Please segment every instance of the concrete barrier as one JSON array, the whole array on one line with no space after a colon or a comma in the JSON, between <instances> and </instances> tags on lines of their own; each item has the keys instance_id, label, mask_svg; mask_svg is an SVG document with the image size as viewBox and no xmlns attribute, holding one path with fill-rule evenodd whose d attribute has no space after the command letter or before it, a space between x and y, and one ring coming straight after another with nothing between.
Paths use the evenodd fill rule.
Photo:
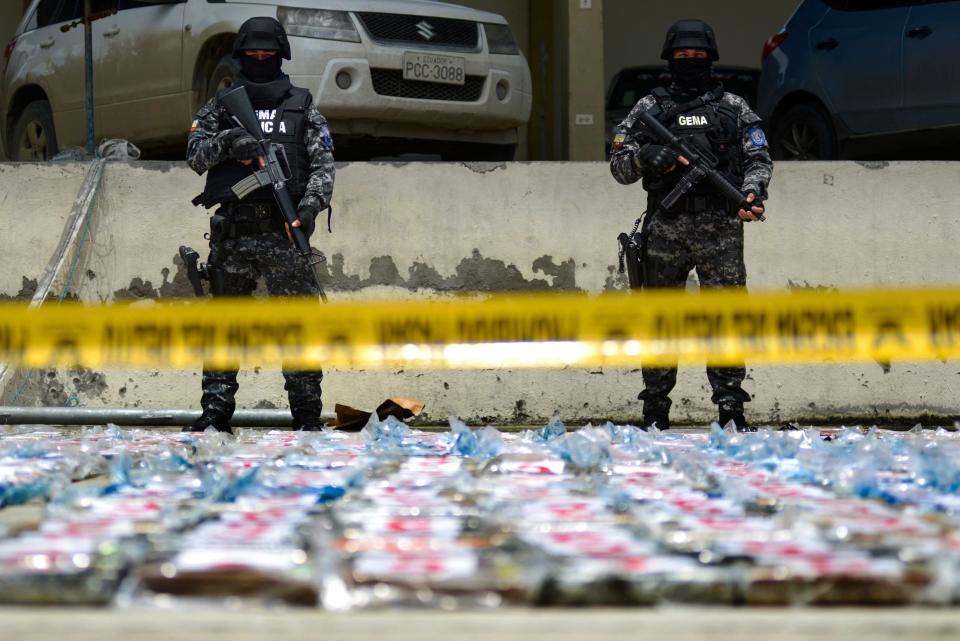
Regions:
<instances>
[{"instance_id":1,"label":"concrete barrier","mask_svg":"<svg viewBox=\"0 0 960 641\"><path fill-rule=\"evenodd\" d=\"M106 162L97 159L85 168L83 180L67 217L62 221L60 237L36 279L22 278L23 285L13 299L28 301L29 308L37 308L51 301L63 300L73 288L73 283L82 278L78 270L79 265L86 263L88 249L93 245L96 237L96 222L100 219L94 213ZM0 363L0 401L6 405L16 405L26 390L42 387L47 377L45 373ZM12 227L19 226L19 236L13 236L12 240L33 240L25 246L35 249L47 250L51 232L58 228L46 225L43 216L24 215L36 212L21 209L9 222ZM33 268L34 255L15 264ZM56 185L63 186L63 180L58 180ZM61 191L53 197L63 197ZM41 196L44 190L36 189ZM50 183L38 181L41 185Z\"/></svg>"},{"instance_id":2,"label":"concrete barrier","mask_svg":"<svg viewBox=\"0 0 960 641\"><path fill-rule=\"evenodd\" d=\"M73 163L53 165L26 163L22 164L0 164L0 244L2 248L3 264L0 274L0 300L19 299L29 301L36 289L38 279L57 246L87 170L86 165Z\"/></svg>"},{"instance_id":3,"label":"concrete barrier","mask_svg":"<svg viewBox=\"0 0 960 641\"><path fill-rule=\"evenodd\" d=\"M333 236L318 230L314 244L327 253L331 295L339 298L434 297L474 291L585 290L594 292L625 285L616 271L616 234L628 228L645 203L643 189L616 184L602 163L542 163L499 165L357 163L343 165L338 173ZM754 290L948 284L957 280L952 271L960 223L952 212L960 197L956 163L799 163L779 165L771 195L768 222L747 227L749 284ZM95 234L70 293L88 301L189 296L190 291L176 253L181 243L203 250L206 215L188 204L203 182L181 163L110 163L99 196ZM640 409L635 397L642 386L637 370L493 370L462 372L328 372L325 398L371 408L391 394L424 398L431 420L456 412L473 421L539 421L556 413L568 420L635 419ZM821 419L906 420L927 415L950 417L957 413L958 364L894 364L888 368L878 364L752 368L746 387L757 396L749 411L756 420ZM195 404L199 396L198 372L55 371L22 397L27 403L159 407ZM82 180L83 168L0 165L0 193L17 188L30 194L48 220L61 220L76 191L57 201L66 174ZM703 421L714 415L702 368L684 368L674 396L677 420ZM256 370L242 374L239 401L244 408L284 406L282 380L277 372ZM0 205L0 229L18 228L35 247L53 246L61 231L10 221L16 209ZM4 250L24 257L24 276L38 272L49 256L37 248L31 271L21 243L4 234ZM3 287L11 292L17 277L6 273Z\"/></svg>"}]
</instances>

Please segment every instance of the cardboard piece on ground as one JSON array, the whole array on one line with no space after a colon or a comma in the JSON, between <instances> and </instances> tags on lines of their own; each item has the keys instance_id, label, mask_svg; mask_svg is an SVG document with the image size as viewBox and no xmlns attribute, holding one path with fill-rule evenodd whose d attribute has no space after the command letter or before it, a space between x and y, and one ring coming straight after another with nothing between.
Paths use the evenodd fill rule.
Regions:
<instances>
[{"instance_id":1,"label":"cardboard piece on ground","mask_svg":"<svg viewBox=\"0 0 960 641\"><path fill-rule=\"evenodd\" d=\"M396 398L390 398L383 402L376 410L376 414L381 421L391 416L403 421L421 414L425 406L424 402L416 399ZM337 403L335 407L336 420L327 426L338 430L352 432L362 430L373 413Z\"/></svg>"}]
</instances>

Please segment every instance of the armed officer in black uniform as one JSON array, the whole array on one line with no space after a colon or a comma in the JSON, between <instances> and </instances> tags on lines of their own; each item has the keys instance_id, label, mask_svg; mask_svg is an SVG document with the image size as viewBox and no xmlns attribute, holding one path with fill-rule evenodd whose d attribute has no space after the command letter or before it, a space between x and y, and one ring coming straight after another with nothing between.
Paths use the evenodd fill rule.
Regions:
<instances>
[{"instance_id":1,"label":"armed officer in black uniform","mask_svg":"<svg viewBox=\"0 0 960 641\"><path fill-rule=\"evenodd\" d=\"M207 263L213 296L250 296L263 276L270 294L282 296L319 296L320 292L307 261L296 249L269 185L239 201L230 188L251 174L260 154L256 139L230 120L225 108L214 98L199 111L191 129L187 150L187 163L199 174L207 173L206 188L195 202L208 208L220 206L211 218L210 253ZM273 143L282 144L292 174L287 186L298 209L298 220L293 224L309 235L314 231L317 214L330 206L335 176L333 144L326 120L315 108L310 91L294 86L281 69L282 59L291 60L291 47L282 25L272 17L252 18L240 28L232 54L241 63L237 84L245 88L265 134ZM229 433L238 388L237 371L203 370L202 416L185 430L202 431L210 427ZM321 371L290 371L283 369L295 430L321 430Z\"/></svg>"},{"instance_id":2,"label":"armed officer in black uniform","mask_svg":"<svg viewBox=\"0 0 960 641\"><path fill-rule=\"evenodd\" d=\"M762 203L766 198L773 165L760 120L743 98L727 92L712 78L712 65L719 57L715 33L701 20L680 20L669 29L662 52L672 74L672 84L643 98L614 132L611 172L617 181L628 186L641 180L648 193L641 257L645 288L683 288L692 269L696 269L702 288L746 287L743 222L756 221L765 212ZM667 212L659 204L678 184L686 171L676 154L659 143L638 117L644 111L654 116L675 135L713 153L719 159L719 171L754 204L749 211L732 207L708 181L701 182ZM743 366L723 368L707 367L707 376L713 391L712 401L718 405L720 425L726 426L731 420L740 430L748 427L742 410L751 397L741 387L746 372ZM676 383L677 367L642 369L645 390L641 393L645 427L669 428L670 394Z\"/></svg>"}]
</instances>

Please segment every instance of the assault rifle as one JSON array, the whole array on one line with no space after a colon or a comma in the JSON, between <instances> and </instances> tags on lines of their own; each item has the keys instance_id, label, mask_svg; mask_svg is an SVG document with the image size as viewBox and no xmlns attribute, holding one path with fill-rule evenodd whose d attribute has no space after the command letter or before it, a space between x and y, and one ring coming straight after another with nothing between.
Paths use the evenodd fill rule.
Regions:
<instances>
[{"instance_id":1,"label":"assault rifle","mask_svg":"<svg viewBox=\"0 0 960 641\"><path fill-rule=\"evenodd\" d=\"M752 207L763 207L759 197L752 203L748 203L744 194L727 180L717 168L720 162L711 152L702 149L695 143L684 142L671 132L656 118L648 112L644 112L639 115L638 122L643 124L658 143L670 148L677 156L678 161L687 166L687 171L676 186L660 203L661 208L668 211L674 207L678 201L696 185L706 178L725 198L738 208L750 212ZM757 215L760 222L765 220L764 215Z\"/></svg>"},{"instance_id":2,"label":"assault rifle","mask_svg":"<svg viewBox=\"0 0 960 641\"><path fill-rule=\"evenodd\" d=\"M297 250L307 261L323 302L328 302L322 285L318 271L319 264L323 261L323 255L313 250L305 233L300 227L294 227L293 223L298 220L298 213L286 185L290 178L289 162L282 145L273 144L265 138L259 121L244 87L238 86L220 96L219 101L234 122L256 140L260 148L259 169L255 170L252 175L233 186L232 190L240 201L263 187L272 187L275 200L288 226Z\"/></svg>"}]
</instances>

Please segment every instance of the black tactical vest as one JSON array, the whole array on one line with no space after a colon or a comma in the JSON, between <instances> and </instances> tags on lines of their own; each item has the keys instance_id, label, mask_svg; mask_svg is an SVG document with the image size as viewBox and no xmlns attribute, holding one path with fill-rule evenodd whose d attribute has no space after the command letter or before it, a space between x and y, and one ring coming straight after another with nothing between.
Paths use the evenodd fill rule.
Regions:
<instances>
[{"instance_id":1,"label":"black tactical vest","mask_svg":"<svg viewBox=\"0 0 960 641\"><path fill-rule=\"evenodd\" d=\"M743 182L742 153L739 126L739 115L735 107L722 101L723 91L718 89L695 100L681 104L665 89L657 88L651 93L658 104L651 113L667 128L681 139L713 154L719 161L718 169L734 186ZM652 194L662 196L674 188L684 173L678 169L654 179L644 178L644 187ZM703 181L687 193L692 196L716 195L716 191L707 181Z\"/></svg>"},{"instance_id":2,"label":"black tactical vest","mask_svg":"<svg viewBox=\"0 0 960 641\"><path fill-rule=\"evenodd\" d=\"M277 109L259 109L260 105L253 103L266 138L273 143L282 145L288 161L291 176L287 186L294 203L298 203L305 193L310 175L310 160L305 138L307 124L306 111L312 103L312 96L308 90L293 86ZM230 188L253 173L254 167L248 167L235 160L229 159L208 170L205 190L199 198L200 202L208 208L214 205L238 201ZM274 202L272 188L267 186L248 196L243 202ZM220 132L237 126L224 115L220 122Z\"/></svg>"}]
</instances>

